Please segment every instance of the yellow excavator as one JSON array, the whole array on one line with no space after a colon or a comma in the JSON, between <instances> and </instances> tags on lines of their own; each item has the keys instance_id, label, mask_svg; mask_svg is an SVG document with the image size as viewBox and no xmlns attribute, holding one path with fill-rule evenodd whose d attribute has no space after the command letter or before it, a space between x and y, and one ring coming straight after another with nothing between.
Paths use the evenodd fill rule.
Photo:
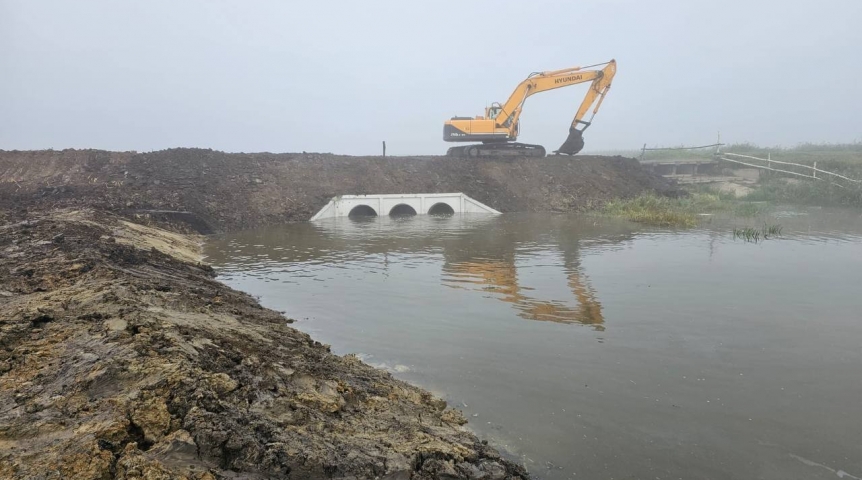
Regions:
<instances>
[{"instance_id":1,"label":"yellow excavator","mask_svg":"<svg viewBox=\"0 0 862 480\"><path fill-rule=\"evenodd\" d=\"M616 72L616 63L614 59L609 62L581 67L576 67L553 71L533 73L518 85L507 101L502 105L496 102L486 108L484 116L468 117L454 117L444 123L444 140L448 142L483 142L479 144L454 147L448 149L447 155L471 157L510 155L544 157L546 153L543 146L515 142L519 132L519 119L525 102L528 97L537 93L587 82L592 82L588 91L578 110L570 127L567 139L555 153L573 155L581 151L584 145L583 132L591 123L611 85L612 80ZM585 122L584 118L594 103L595 105L590 120ZM604 67L597 70L593 67Z\"/></svg>"}]
</instances>

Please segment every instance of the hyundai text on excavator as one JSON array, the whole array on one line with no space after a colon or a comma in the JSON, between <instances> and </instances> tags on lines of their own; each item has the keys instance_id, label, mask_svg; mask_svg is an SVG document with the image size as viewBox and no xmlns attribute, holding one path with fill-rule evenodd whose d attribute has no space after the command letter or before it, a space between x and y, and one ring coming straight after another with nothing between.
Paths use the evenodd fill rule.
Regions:
<instances>
[{"instance_id":1,"label":"hyundai text on excavator","mask_svg":"<svg viewBox=\"0 0 862 480\"><path fill-rule=\"evenodd\" d=\"M444 123L444 140L448 142L472 142L481 141L481 144L453 147L448 149L447 155L472 157L510 155L545 157L546 151L541 145L515 143L519 132L519 119L525 102L528 97L537 93L587 82L592 82L588 91L578 110L570 127L567 139L555 153L575 155L584 147L583 132L591 123L611 85L612 80L616 72L616 63L614 59L609 62L582 67L576 67L553 71L533 73L518 85L507 101L502 105L496 102L486 108L484 116L468 117L454 117ZM595 103L590 121L584 121L585 115ZM591 69L602 65L602 69Z\"/></svg>"}]
</instances>

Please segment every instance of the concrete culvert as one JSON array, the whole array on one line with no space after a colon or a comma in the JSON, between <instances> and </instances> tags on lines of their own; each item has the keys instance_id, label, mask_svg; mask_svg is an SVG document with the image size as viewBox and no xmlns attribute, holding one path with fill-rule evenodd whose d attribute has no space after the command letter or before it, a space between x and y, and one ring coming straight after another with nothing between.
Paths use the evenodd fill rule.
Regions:
<instances>
[{"instance_id":1,"label":"concrete culvert","mask_svg":"<svg viewBox=\"0 0 862 480\"><path fill-rule=\"evenodd\" d=\"M377 212L371 207L367 205L357 205L356 207L352 208L348 215L350 217L373 217L377 216Z\"/></svg>"},{"instance_id":2,"label":"concrete culvert","mask_svg":"<svg viewBox=\"0 0 862 480\"><path fill-rule=\"evenodd\" d=\"M405 204L398 204L391 209L389 213L390 216L413 216L417 214L415 209L409 205Z\"/></svg>"},{"instance_id":3,"label":"concrete culvert","mask_svg":"<svg viewBox=\"0 0 862 480\"><path fill-rule=\"evenodd\" d=\"M428 215L450 216L455 213L452 207L446 203L437 203L432 206L428 211Z\"/></svg>"}]
</instances>

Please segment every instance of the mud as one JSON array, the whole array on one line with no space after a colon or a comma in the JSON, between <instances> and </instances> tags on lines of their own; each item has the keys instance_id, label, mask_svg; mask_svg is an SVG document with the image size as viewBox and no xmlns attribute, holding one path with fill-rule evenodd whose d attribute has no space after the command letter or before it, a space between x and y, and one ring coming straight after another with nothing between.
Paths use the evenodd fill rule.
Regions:
<instances>
[{"instance_id":1,"label":"mud","mask_svg":"<svg viewBox=\"0 0 862 480\"><path fill-rule=\"evenodd\" d=\"M282 314L262 308L255 299L216 282L211 268L197 262L198 238L132 224L112 214L91 210L56 209L40 213L20 210L2 212L0 236L0 478L70 479L444 478L527 478L526 473L464 429L464 417L440 400L354 358L332 355L327 347L292 328Z\"/></svg>"},{"instance_id":2,"label":"mud","mask_svg":"<svg viewBox=\"0 0 862 480\"><path fill-rule=\"evenodd\" d=\"M184 226L201 233L252 228L289 221L307 220L336 194L462 192L502 212L531 211L577 211L592 208L609 199L635 196L646 190L672 195L678 190L661 176L643 170L636 160L621 157L551 156L544 158L471 159L438 157L353 157L324 154L234 154L202 149L175 149L149 153L113 152L94 150L35 151L0 151L0 200L9 208L95 208L135 218Z\"/></svg>"}]
</instances>

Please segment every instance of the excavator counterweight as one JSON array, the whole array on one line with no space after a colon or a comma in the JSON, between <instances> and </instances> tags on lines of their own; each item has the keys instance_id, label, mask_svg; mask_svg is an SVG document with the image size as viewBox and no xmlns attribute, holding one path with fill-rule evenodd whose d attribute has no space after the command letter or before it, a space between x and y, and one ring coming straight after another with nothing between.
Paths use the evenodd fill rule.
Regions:
<instances>
[{"instance_id":1,"label":"excavator counterweight","mask_svg":"<svg viewBox=\"0 0 862 480\"><path fill-rule=\"evenodd\" d=\"M593 107L592 116L597 113L616 73L616 63L614 59L606 63L593 65L586 67L575 67L553 71L533 73L520 83L504 104L494 103L485 109L485 116L467 117L454 117L444 123L444 142L483 142L479 144L453 147L448 150L447 155L472 157L487 156L506 156L511 155L545 157L545 149L540 145L516 143L520 128L519 120L525 101L530 95L549 90L590 82L590 86L570 126L568 137L555 154L575 155L584 148L583 131L591 125L592 117L586 122L584 118L589 110ZM590 69L601 65L602 69Z\"/></svg>"}]
</instances>

